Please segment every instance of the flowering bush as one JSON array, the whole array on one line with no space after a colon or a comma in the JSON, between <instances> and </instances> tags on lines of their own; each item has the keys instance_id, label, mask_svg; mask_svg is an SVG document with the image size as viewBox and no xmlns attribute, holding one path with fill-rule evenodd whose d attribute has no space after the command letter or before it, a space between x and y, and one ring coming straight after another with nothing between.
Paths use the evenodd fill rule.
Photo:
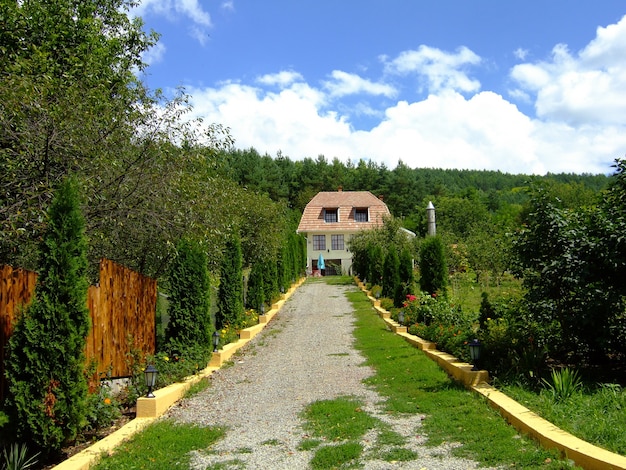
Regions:
<instances>
[{"instance_id":1,"label":"flowering bush","mask_svg":"<svg viewBox=\"0 0 626 470\"><path fill-rule=\"evenodd\" d=\"M450 303L447 298L422 292L416 295L409 294L403 306L405 317L405 324L409 325L409 332L429 341L435 342L439 350L452 354L461 359L468 357L467 344L475 335L476 327L471 317L463 313L461 308Z\"/></svg>"},{"instance_id":2,"label":"flowering bush","mask_svg":"<svg viewBox=\"0 0 626 470\"><path fill-rule=\"evenodd\" d=\"M110 388L106 382L101 382L95 391L87 395L87 416L86 414L87 423L85 427L86 430L95 431L113 424L121 415L121 404L118 399L112 395Z\"/></svg>"}]
</instances>

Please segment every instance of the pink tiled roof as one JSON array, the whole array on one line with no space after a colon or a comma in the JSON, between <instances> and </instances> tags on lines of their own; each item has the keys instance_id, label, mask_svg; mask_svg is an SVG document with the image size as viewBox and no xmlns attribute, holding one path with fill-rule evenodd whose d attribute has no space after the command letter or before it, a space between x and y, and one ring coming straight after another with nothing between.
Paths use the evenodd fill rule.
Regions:
<instances>
[{"instance_id":1,"label":"pink tiled roof","mask_svg":"<svg viewBox=\"0 0 626 470\"><path fill-rule=\"evenodd\" d=\"M390 213L385 203L368 191L339 191L335 192L319 192L306 206L298 227L298 233L338 231L355 231L377 227L383 225L383 216L388 216ZM338 223L327 223L324 219L324 209L338 209L339 219ZM370 210L368 222L355 222L354 217L355 209L366 209Z\"/></svg>"}]
</instances>

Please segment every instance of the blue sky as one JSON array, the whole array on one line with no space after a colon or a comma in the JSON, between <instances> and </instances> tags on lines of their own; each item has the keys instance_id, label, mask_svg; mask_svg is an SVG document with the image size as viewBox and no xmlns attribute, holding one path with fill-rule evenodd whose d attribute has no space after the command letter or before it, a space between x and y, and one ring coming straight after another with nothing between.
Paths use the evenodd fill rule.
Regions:
<instances>
[{"instance_id":1,"label":"blue sky","mask_svg":"<svg viewBox=\"0 0 626 470\"><path fill-rule=\"evenodd\" d=\"M229 127L237 148L252 148L275 157L279 151L293 160L322 155L344 161L372 160L394 169L399 160L411 167L486 169L512 173L543 174L547 172L610 173L613 160L626 155L626 4L621 0L523 0L332 0L144 0L135 13L142 16L146 27L162 34L159 43L144 57L150 65L143 79L152 88L162 88L167 94L182 85L191 96L194 116Z\"/></svg>"}]
</instances>

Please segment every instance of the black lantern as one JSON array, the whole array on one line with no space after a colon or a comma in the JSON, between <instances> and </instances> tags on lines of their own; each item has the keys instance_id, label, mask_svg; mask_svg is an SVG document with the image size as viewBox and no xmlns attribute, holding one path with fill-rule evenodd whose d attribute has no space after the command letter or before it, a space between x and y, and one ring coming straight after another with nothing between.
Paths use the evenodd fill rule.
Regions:
<instances>
[{"instance_id":1,"label":"black lantern","mask_svg":"<svg viewBox=\"0 0 626 470\"><path fill-rule=\"evenodd\" d=\"M214 347L213 352L217 352L220 340L220 333L216 330L215 330L212 336L213 346Z\"/></svg>"},{"instance_id":2,"label":"black lantern","mask_svg":"<svg viewBox=\"0 0 626 470\"><path fill-rule=\"evenodd\" d=\"M405 314L403 310L400 310L398 314L398 322L400 325L404 325L405 318Z\"/></svg>"},{"instance_id":3,"label":"black lantern","mask_svg":"<svg viewBox=\"0 0 626 470\"><path fill-rule=\"evenodd\" d=\"M152 365L148 365L144 371L145 384L148 390L146 397L149 398L154 398L153 389L156 383L158 372L156 368Z\"/></svg>"},{"instance_id":4,"label":"black lantern","mask_svg":"<svg viewBox=\"0 0 626 470\"><path fill-rule=\"evenodd\" d=\"M473 365L472 370L474 371L478 370L477 363L479 362L481 354L481 342L477 339L473 339L469 344L469 349L471 360Z\"/></svg>"}]
</instances>

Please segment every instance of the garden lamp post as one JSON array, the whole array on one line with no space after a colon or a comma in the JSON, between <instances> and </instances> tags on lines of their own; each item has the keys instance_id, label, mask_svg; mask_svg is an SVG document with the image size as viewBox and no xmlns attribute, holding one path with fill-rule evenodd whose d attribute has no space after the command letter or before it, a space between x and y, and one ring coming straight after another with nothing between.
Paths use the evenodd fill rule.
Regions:
<instances>
[{"instance_id":1,"label":"garden lamp post","mask_svg":"<svg viewBox=\"0 0 626 470\"><path fill-rule=\"evenodd\" d=\"M405 314L403 310L400 310L398 314L398 322L401 324L399 325L404 325L405 318Z\"/></svg>"},{"instance_id":2,"label":"garden lamp post","mask_svg":"<svg viewBox=\"0 0 626 470\"><path fill-rule=\"evenodd\" d=\"M469 344L469 351L473 366L471 370L475 371L478 370L477 364L480 359L481 353L481 342L477 339L473 339Z\"/></svg>"},{"instance_id":3,"label":"garden lamp post","mask_svg":"<svg viewBox=\"0 0 626 470\"><path fill-rule=\"evenodd\" d=\"M213 346L214 347L213 352L217 352L220 340L220 333L216 330L215 330L212 336Z\"/></svg>"},{"instance_id":4,"label":"garden lamp post","mask_svg":"<svg viewBox=\"0 0 626 470\"><path fill-rule=\"evenodd\" d=\"M152 365L148 365L144 371L145 384L148 390L146 397L149 398L155 398L155 395L153 393L153 389L156 383L156 380L158 373L157 369Z\"/></svg>"},{"instance_id":5,"label":"garden lamp post","mask_svg":"<svg viewBox=\"0 0 626 470\"><path fill-rule=\"evenodd\" d=\"M262 303L260 307L260 314L263 315L265 314L265 305Z\"/></svg>"}]
</instances>

